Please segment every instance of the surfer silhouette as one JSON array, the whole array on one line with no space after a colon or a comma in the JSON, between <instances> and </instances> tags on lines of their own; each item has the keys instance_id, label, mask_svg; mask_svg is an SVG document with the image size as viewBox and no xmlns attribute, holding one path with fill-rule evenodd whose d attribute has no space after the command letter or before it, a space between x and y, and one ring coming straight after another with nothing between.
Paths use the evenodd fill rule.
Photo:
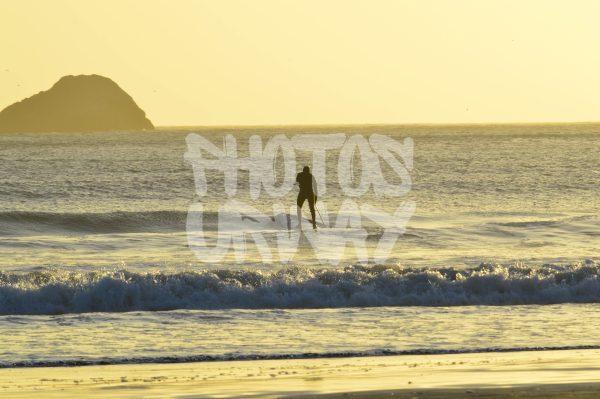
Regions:
<instances>
[{"instance_id":1,"label":"surfer silhouette","mask_svg":"<svg viewBox=\"0 0 600 399\"><path fill-rule=\"evenodd\" d=\"M299 225L299 229L302 229L302 220L301 209L305 201L308 201L310 212L311 213L313 229L316 230L315 207L315 203L317 199L317 185L314 176L310 173L310 169L308 166L304 166L303 171L297 174L296 182L299 184L299 191L297 199L297 213Z\"/></svg>"}]
</instances>

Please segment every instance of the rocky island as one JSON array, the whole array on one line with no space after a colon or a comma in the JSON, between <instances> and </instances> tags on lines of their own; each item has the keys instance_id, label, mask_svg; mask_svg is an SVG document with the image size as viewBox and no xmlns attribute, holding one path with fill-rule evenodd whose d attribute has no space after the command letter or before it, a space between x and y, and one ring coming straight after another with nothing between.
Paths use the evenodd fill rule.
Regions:
<instances>
[{"instance_id":1,"label":"rocky island","mask_svg":"<svg viewBox=\"0 0 600 399\"><path fill-rule=\"evenodd\" d=\"M63 77L48 90L41 92L7 107L0 112L0 132L77 132L154 129L153 124L130 96L111 79L97 75L71 75Z\"/></svg>"}]
</instances>

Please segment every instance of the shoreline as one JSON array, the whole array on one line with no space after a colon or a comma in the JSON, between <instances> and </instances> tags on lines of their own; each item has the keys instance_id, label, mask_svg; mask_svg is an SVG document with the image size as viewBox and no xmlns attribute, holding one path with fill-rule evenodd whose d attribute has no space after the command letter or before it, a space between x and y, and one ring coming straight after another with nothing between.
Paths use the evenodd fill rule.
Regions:
<instances>
[{"instance_id":1,"label":"shoreline","mask_svg":"<svg viewBox=\"0 0 600 399\"><path fill-rule=\"evenodd\" d=\"M106 360L102 359L41 361L36 363L24 361L7 364L0 363L0 370L11 369L54 368L60 367L67 368L77 367L143 365L212 363L219 362L227 363L232 362L279 361L334 359L367 358L376 357L393 357L447 355L476 355L529 352L575 351L588 350L600 350L600 345L575 345L573 346L551 347L521 347L463 350L441 349L381 350L376 350L364 352L341 352L307 353L271 355L252 354L248 355L189 355L184 357L166 356L151 358L131 358Z\"/></svg>"},{"instance_id":2,"label":"shoreline","mask_svg":"<svg viewBox=\"0 0 600 399\"><path fill-rule=\"evenodd\" d=\"M498 352L459 354L384 356L341 358L223 361L193 363L180 363L79 366L70 367L9 368L0 370L0 394L1 398L58 397L138 398L142 397L165 398L185 397L258 398L357 398L408 397L431 398L492 397L562 398L567 397L590 398L600 396L600 349L522 352Z\"/></svg>"}]
</instances>

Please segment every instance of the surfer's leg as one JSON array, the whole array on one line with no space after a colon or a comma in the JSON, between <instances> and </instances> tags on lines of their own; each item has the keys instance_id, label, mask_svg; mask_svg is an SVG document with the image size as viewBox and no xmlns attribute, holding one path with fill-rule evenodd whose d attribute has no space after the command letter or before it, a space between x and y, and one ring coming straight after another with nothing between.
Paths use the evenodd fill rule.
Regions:
<instances>
[{"instance_id":1,"label":"surfer's leg","mask_svg":"<svg viewBox=\"0 0 600 399\"><path fill-rule=\"evenodd\" d=\"M316 229L315 207L314 195L309 195L307 199L308 201L310 212L311 213L313 229Z\"/></svg>"},{"instance_id":2,"label":"surfer's leg","mask_svg":"<svg viewBox=\"0 0 600 399\"><path fill-rule=\"evenodd\" d=\"M297 198L297 215L298 225L298 229L302 230L302 216L301 207L302 207L305 200L305 198L303 195L299 194Z\"/></svg>"}]
</instances>

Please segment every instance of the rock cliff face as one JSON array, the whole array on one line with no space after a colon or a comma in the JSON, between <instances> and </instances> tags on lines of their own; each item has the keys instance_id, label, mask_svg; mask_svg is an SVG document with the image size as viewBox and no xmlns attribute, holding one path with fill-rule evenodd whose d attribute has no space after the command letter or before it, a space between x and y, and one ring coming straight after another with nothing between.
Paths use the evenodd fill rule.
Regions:
<instances>
[{"instance_id":1,"label":"rock cliff face","mask_svg":"<svg viewBox=\"0 0 600 399\"><path fill-rule=\"evenodd\" d=\"M76 76L64 76L48 90L39 93L7 107L0 112L0 132L77 132L154 129L153 123L145 116L144 111L138 107L134 100L111 79L97 75L80 75Z\"/></svg>"}]
</instances>

